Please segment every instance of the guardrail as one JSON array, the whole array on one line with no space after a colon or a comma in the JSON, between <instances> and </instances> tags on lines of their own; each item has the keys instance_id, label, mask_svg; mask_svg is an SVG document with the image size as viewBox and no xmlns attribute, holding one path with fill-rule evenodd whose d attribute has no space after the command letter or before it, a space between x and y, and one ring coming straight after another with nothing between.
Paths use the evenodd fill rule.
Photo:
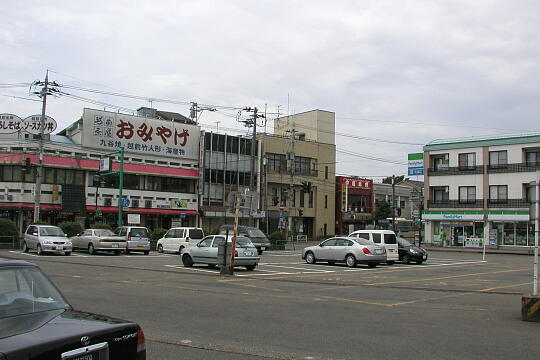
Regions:
<instances>
[{"instance_id":1,"label":"guardrail","mask_svg":"<svg viewBox=\"0 0 540 360\"><path fill-rule=\"evenodd\" d=\"M0 236L0 248L15 249L19 247L19 241L16 236L9 236L3 235L5 236Z\"/></svg>"}]
</instances>

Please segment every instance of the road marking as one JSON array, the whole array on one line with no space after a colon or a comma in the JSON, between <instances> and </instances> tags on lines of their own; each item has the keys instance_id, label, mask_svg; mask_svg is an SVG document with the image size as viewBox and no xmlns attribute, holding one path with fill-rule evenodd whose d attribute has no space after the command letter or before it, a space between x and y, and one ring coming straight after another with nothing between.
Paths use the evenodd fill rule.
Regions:
<instances>
[{"instance_id":1,"label":"road marking","mask_svg":"<svg viewBox=\"0 0 540 360\"><path fill-rule=\"evenodd\" d=\"M221 273L214 271L216 270L210 270L197 268L191 267L186 267L182 265L164 265L164 266L173 268L182 269L180 270L195 271L211 273L215 275L219 275Z\"/></svg>"},{"instance_id":2,"label":"road marking","mask_svg":"<svg viewBox=\"0 0 540 360\"><path fill-rule=\"evenodd\" d=\"M298 270L310 271L323 272L334 272L333 270L329 270L309 269L297 267L288 266L276 265L265 264L265 266L276 267L280 268L284 268Z\"/></svg>"}]
</instances>

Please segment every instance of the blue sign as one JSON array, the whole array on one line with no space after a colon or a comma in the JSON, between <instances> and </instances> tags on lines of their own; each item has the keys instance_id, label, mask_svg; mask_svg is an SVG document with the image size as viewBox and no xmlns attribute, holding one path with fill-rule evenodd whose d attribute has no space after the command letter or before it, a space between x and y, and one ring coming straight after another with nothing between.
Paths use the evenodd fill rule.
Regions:
<instances>
[{"instance_id":1,"label":"blue sign","mask_svg":"<svg viewBox=\"0 0 540 360\"><path fill-rule=\"evenodd\" d=\"M286 213L284 211L280 211L279 214L279 218L286 218Z\"/></svg>"},{"instance_id":2,"label":"blue sign","mask_svg":"<svg viewBox=\"0 0 540 360\"><path fill-rule=\"evenodd\" d=\"M122 201L122 207L129 207L130 204L130 200L127 198L123 198Z\"/></svg>"},{"instance_id":3,"label":"blue sign","mask_svg":"<svg viewBox=\"0 0 540 360\"><path fill-rule=\"evenodd\" d=\"M419 167L415 168L408 168L408 175L424 175L424 168L422 167Z\"/></svg>"},{"instance_id":4,"label":"blue sign","mask_svg":"<svg viewBox=\"0 0 540 360\"><path fill-rule=\"evenodd\" d=\"M180 218L183 219L187 218L186 217L186 213L181 212L180 214Z\"/></svg>"}]
</instances>

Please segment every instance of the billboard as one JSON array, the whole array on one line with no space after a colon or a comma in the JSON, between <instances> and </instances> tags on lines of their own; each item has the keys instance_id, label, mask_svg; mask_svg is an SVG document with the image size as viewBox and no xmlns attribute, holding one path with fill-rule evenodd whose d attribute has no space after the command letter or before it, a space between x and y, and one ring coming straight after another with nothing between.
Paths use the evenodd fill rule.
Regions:
<instances>
[{"instance_id":1,"label":"billboard","mask_svg":"<svg viewBox=\"0 0 540 360\"><path fill-rule=\"evenodd\" d=\"M413 154L408 154L408 175L424 175L424 160L423 158L424 154L422 153L411 153Z\"/></svg>"},{"instance_id":2,"label":"billboard","mask_svg":"<svg viewBox=\"0 0 540 360\"><path fill-rule=\"evenodd\" d=\"M149 118L91 109L84 109L83 116L82 145L87 147L113 151L120 147L124 147L127 153L138 153L163 157L175 158L179 160L198 160L199 154L200 126Z\"/></svg>"},{"instance_id":3,"label":"billboard","mask_svg":"<svg viewBox=\"0 0 540 360\"><path fill-rule=\"evenodd\" d=\"M361 189L371 189L373 184L373 181L369 179L364 179L349 177L339 177L339 183L344 184L346 184L348 188Z\"/></svg>"},{"instance_id":4,"label":"billboard","mask_svg":"<svg viewBox=\"0 0 540 360\"><path fill-rule=\"evenodd\" d=\"M31 115L24 119L12 114L4 114L0 114L0 134L9 134L16 133L20 131L25 131L31 134L37 135L40 134L42 115ZM44 116L44 125L43 134L50 134L56 130L57 125L55 120L49 116Z\"/></svg>"}]
</instances>

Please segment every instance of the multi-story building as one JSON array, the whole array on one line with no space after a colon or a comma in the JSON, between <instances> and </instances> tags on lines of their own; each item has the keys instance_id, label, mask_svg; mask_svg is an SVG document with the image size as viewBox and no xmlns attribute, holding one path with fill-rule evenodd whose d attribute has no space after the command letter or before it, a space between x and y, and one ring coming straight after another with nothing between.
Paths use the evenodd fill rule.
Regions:
<instances>
[{"instance_id":1,"label":"multi-story building","mask_svg":"<svg viewBox=\"0 0 540 360\"><path fill-rule=\"evenodd\" d=\"M266 225L259 226L270 233L279 229L285 229L287 220L292 217L292 229L295 235L301 234L311 238L333 235L335 228L335 114L327 111L315 110L276 119L274 126L274 135L258 135L263 159L261 193L262 193L261 208L266 212Z\"/></svg>"},{"instance_id":2,"label":"multi-story building","mask_svg":"<svg viewBox=\"0 0 540 360\"><path fill-rule=\"evenodd\" d=\"M358 229L363 229L368 224L372 223L373 197L373 181L369 179L365 179L353 177L336 176L336 234L348 234Z\"/></svg>"},{"instance_id":3,"label":"multi-story building","mask_svg":"<svg viewBox=\"0 0 540 360\"><path fill-rule=\"evenodd\" d=\"M139 214L140 224L151 228L168 227L173 223L196 225L198 214L198 198L197 183L199 178L200 128L189 119L179 114L159 112L153 109L142 108L140 116L129 115L85 108L82 117L57 135L48 135L44 141L43 172L41 192L41 219L54 224L63 220L76 220L88 223L98 220L116 224L118 211L118 192L119 178L115 175L96 177L99 167L99 162L103 155L124 147L125 153L123 161L124 177L122 202L124 213L123 223L127 223L127 214ZM35 197L33 193L39 152L37 136L27 132L20 127L12 127L15 131L3 131L0 143L0 206L4 210L3 215L15 221L20 229L33 220ZM114 154L112 168L117 171L119 167L119 156Z\"/></svg>"},{"instance_id":4,"label":"multi-story building","mask_svg":"<svg viewBox=\"0 0 540 360\"><path fill-rule=\"evenodd\" d=\"M534 223L530 217L530 201L533 197L534 189L532 185L540 168L540 132L513 135L474 137L433 141L424 146L425 185L424 192L424 214L426 241L445 246L455 246L478 247L483 246L483 241L491 247L520 246L531 246L534 242Z\"/></svg>"},{"instance_id":5,"label":"multi-story building","mask_svg":"<svg viewBox=\"0 0 540 360\"><path fill-rule=\"evenodd\" d=\"M373 195L374 201L373 206L374 210L378 201L384 201L388 203L392 206L392 202L394 205L396 218L411 220L412 210L410 201L411 193L411 186L396 184L392 189L392 184L380 183L373 183ZM396 198L392 201L393 194Z\"/></svg>"}]
</instances>

